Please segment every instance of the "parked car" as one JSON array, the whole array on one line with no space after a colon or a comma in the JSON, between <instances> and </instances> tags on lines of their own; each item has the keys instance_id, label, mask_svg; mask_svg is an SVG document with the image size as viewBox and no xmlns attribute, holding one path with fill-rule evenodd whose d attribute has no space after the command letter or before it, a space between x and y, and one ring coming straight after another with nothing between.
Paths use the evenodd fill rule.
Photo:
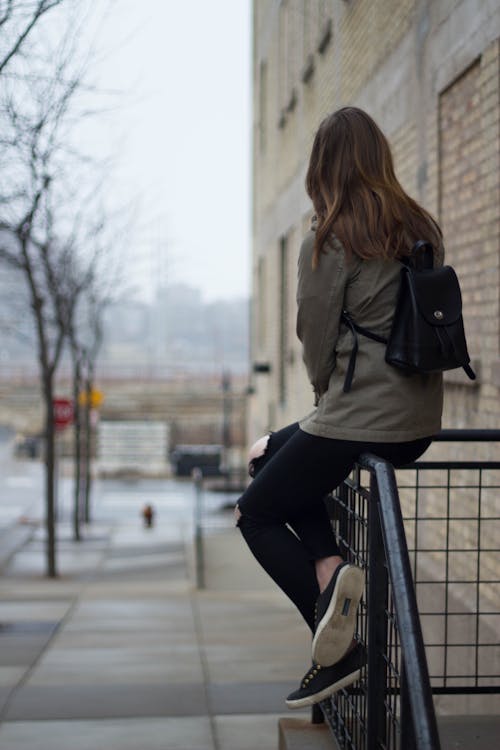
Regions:
<instances>
[{"instance_id":1,"label":"parked car","mask_svg":"<svg viewBox=\"0 0 500 750\"><path fill-rule=\"evenodd\" d=\"M191 476L193 468L199 468L204 476L219 476L222 474L221 465L223 446L215 444L203 445L185 445L177 445L170 455L170 459L173 471L176 476Z\"/></svg>"}]
</instances>

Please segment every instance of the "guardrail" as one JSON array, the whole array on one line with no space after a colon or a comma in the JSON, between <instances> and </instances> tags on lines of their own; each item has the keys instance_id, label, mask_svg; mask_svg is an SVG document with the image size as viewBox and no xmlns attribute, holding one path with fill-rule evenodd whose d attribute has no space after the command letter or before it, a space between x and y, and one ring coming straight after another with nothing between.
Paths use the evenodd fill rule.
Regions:
<instances>
[{"instance_id":1,"label":"guardrail","mask_svg":"<svg viewBox=\"0 0 500 750\"><path fill-rule=\"evenodd\" d=\"M359 607L358 635L368 648L368 664L357 687L348 688L320 705L340 748L352 750L396 749L439 750L440 746L432 695L448 696L450 700L465 695L500 693L500 668L495 662L495 632L500 621L498 599L499 575L498 554L500 515L496 500L500 486L500 461L422 461L398 471L399 491L392 465L374 456L363 455L353 473L332 495L331 515L344 557L367 569L367 595ZM440 433L438 441L500 441L500 431L452 431Z\"/></svg>"}]
</instances>

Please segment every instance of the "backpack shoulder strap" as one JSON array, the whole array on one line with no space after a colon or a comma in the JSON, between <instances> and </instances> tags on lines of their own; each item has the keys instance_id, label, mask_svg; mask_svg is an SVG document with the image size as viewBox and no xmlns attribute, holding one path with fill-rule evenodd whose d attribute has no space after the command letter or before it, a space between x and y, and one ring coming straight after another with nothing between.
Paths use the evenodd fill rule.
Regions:
<instances>
[{"instance_id":1,"label":"backpack shoulder strap","mask_svg":"<svg viewBox=\"0 0 500 750\"><path fill-rule=\"evenodd\" d=\"M434 267L434 251L431 242L420 240L413 245L409 258L411 266L417 271L428 270L432 270Z\"/></svg>"},{"instance_id":2,"label":"backpack shoulder strap","mask_svg":"<svg viewBox=\"0 0 500 750\"><path fill-rule=\"evenodd\" d=\"M358 349L358 333L364 336L380 343L387 344L387 338L381 336L355 323L349 313L343 309L341 316L341 320L349 329L353 338L353 344L344 382L343 390L345 394L350 391L354 374L355 367Z\"/></svg>"}]
</instances>

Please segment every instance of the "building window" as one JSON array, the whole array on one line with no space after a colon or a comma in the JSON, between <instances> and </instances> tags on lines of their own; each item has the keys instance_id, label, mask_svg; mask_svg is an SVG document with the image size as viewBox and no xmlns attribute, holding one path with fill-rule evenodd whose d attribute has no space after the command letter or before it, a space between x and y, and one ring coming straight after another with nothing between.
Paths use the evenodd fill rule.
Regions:
<instances>
[{"instance_id":1,"label":"building window","mask_svg":"<svg viewBox=\"0 0 500 750\"><path fill-rule=\"evenodd\" d=\"M281 405L285 404L287 395L287 379L286 375L288 348L289 343L288 340L288 242L286 237L282 237L280 241L279 260L279 335L279 352L278 381L279 401Z\"/></svg>"},{"instance_id":2,"label":"building window","mask_svg":"<svg viewBox=\"0 0 500 750\"><path fill-rule=\"evenodd\" d=\"M453 264L459 267L463 275L462 285L466 288L474 283L474 278L479 271L477 260L482 254L481 230L482 212L484 205L484 192L477 187L481 185L481 172L480 159L483 148L482 116L480 102L480 63L478 61L440 95L439 100L439 217L445 236L448 254Z\"/></svg>"},{"instance_id":3,"label":"building window","mask_svg":"<svg viewBox=\"0 0 500 750\"><path fill-rule=\"evenodd\" d=\"M444 235L447 257L456 269L461 280L463 307L468 327L479 336L484 329L485 306L477 302L487 295L488 278L484 271L484 234L485 228L484 215L489 197L488 191L484 189L482 162L485 153L484 122L481 106L480 61L476 62L439 95L439 163L439 216Z\"/></svg>"}]
</instances>

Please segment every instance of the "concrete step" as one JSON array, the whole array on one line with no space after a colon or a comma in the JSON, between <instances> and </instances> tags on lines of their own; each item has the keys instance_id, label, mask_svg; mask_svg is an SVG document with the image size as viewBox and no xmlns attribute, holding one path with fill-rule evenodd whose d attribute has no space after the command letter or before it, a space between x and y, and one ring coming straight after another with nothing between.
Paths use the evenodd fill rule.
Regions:
<instances>
[{"instance_id":1,"label":"concrete step","mask_svg":"<svg viewBox=\"0 0 500 750\"><path fill-rule=\"evenodd\" d=\"M469 716L444 716L438 717L439 732L441 741L441 750L497 750L500 746L500 716L471 715ZM325 724L311 724L308 720L289 718L284 718L279 720L279 750L337 750L338 746L329 729Z\"/></svg>"},{"instance_id":2,"label":"concrete step","mask_svg":"<svg viewBox=\"0 0 500 750\"><path fill-rule=\"evenodd\" d=\"M500 746L500 716L472 715L466 716L438 716L439 731L443 750L497 750Z\"/></svg>"},{"instance_id":3,"label":"concrete step","mask_svg":"<svg viewBox=\"0 0 500 750\"><path fill-rule=\"evenodd\" d=\"M279 750L336 750L336 743L328 727L324 724L313 724L309 721L304 719L290 718L283 718L279 720Z\"/></svg>"}]
</instances>

